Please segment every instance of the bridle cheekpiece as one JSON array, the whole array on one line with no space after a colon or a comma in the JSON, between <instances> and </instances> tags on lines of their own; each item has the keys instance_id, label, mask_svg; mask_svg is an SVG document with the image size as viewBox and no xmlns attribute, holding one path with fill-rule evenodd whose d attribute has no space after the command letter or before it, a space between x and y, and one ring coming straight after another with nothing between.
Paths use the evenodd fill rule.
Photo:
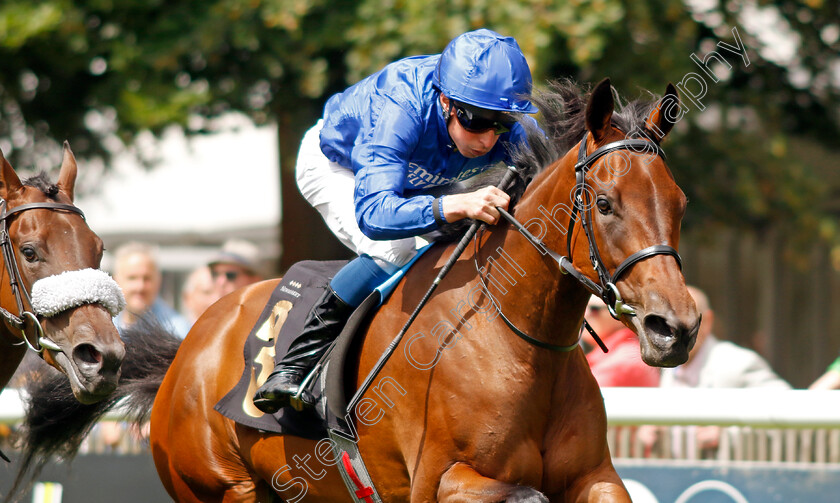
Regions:
<instances>
[{"instance_id":1,"label":"bridle cheekpiece","mask_svg":"<svg viewBox=\"0 0 840 503\"><path fill-rule=\"evenodd\" d=\"M8 272L10 285L18 310L19 316L12 313L0 306L0 315L11 325L22 332L23 338L28 347L37 353L41 353L46 348L55 351L61 351L60 347L53 341L46 337L37 315L31 311L26 310L25 305L32 306L32 300L23 283L22 277L16 260L9 233L8 219L12 216L31 209L47 209L55 211L68 211L80 214L84 220L84 214L80 209L70 204L47 202L40 202L24 204L8 210L6 200L0 198L0 248L5 268ZM26 330L31 327L35 329L35 336L31 341Z\"/></svg>"}]
</instances>

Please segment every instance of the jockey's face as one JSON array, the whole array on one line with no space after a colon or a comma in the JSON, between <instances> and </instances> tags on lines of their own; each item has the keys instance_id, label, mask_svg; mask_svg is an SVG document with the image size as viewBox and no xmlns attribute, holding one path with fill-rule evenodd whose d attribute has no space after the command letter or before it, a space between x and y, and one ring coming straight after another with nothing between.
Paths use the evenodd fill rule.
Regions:
<instances>
[{"instance_id":1,"label":"jockey's face","mask_svg":"<svg viewBox=\"0 0 840 503\"><path fill-rule=\"evenodd\" d=\"M440 99L444 110L446 114L448 131L460 154L468 158L475 158L487 154L495 145L499 137L494 129L487 129L483 131L473 131L466 129L456 117L456 109L451 100L445 96L441 95Z\"/></svg>"}]
</instances>

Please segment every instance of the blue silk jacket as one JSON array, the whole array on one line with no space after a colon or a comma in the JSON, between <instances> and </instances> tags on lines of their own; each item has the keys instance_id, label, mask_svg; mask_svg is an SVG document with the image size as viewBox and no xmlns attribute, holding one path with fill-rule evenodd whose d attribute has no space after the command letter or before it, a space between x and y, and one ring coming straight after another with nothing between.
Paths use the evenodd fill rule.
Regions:
<instances>
[{"instance_id":1,"label":"blue silk jacket","mask_svg":"<svg viewBox=\"0 0 840 503\"><path fill-rule=\"evenodd\" d=\"M387 240L416 236L438 228L432 211L433 196L416 194L424 188L451 184L475 175L496 163L511 163L505 144L517 144L526 140L524 128L518 123L508 132L502 134L493 149L481 158L467 159L459 153L449 135L439 99L439 91L433 87L433 73L441 55L411 57L396 61L344 91L331 97L325 105L320 141L321 150L330 160L353 170L355 177L354 197L357 221L362 232L373 240ZM534 120L526 116L520 120Z\"/></svg>"}]
</instances>

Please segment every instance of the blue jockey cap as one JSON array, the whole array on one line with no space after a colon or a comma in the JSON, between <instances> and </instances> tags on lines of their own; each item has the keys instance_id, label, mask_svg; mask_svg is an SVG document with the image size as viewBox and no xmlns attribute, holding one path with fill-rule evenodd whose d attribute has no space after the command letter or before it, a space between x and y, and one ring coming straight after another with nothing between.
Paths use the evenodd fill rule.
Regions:
<instances>
[{"instance_id":1,"label":"blue jockey cap","mask_svg":"<svg viewBox=\"0 0 840 503\"><path fill-rule=\"evenodd\" d=\"M481 29L465 33L452 40L443 51L434 74L434 83L444 95L454 100L485 109L504 112L535 113L539 110L528 99L532 86L531 72L522 51L513 37L506 37L487 29Z\"/></svg>"}]
</instances>

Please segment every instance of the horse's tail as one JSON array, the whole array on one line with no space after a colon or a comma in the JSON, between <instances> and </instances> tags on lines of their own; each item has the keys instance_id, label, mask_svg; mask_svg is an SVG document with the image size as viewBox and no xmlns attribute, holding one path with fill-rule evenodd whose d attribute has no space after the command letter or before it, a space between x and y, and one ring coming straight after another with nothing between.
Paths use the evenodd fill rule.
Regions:
<instances>
[{"instance_id":1,"label":"horse's tail","mask_svg":"<svg viewBox=\"0 0 840 503\"><path fill-rule=\"evenodd\" d=\"M120 382L116 390L104 400L94 404L83 404L74 399L67 376L51 369L25 385L26 409L22 430L20 464L14 485L4 501L9 502L21 497L52 457L70 461L77 454L82 442L98 420L117 406L127 420L139 425L147 421L157 392L166 373L174 358L181 341L158 324L145 321L141 321L123 331L122 336L125 342L126 354L122 364Z\"/></svg>"}]
</instances>

